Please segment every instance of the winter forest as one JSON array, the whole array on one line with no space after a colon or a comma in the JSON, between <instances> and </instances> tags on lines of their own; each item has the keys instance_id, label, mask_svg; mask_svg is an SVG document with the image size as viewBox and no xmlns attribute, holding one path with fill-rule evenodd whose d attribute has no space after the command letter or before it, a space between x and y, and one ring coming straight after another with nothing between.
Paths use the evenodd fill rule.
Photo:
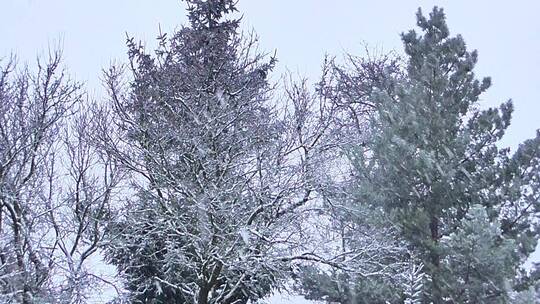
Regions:
<instances>
[{"instance_id":1,"label":"winter forest","mask_svg":"<svg viewBox=\"0 0 540 304\"><path fill-rule=\"evenodd\" d=\"M137 37L126 35L126 60L105 66L99 76L107 93L104 99L89 98L87 85L76 80L64 63L62 48L52 48L34 62L21 62L15 54L0 54L0 303L46 304L123 303L176 304L263 304L275 293L289 293L317 303L356 304L485 303L540 304L540 261L529 261L537 246L540 230L540 131L514 149L506 148L500 141L512 122L513 103L510 99L496 107L481 106L482 94L490 88L492 79L475 76L478 51L468 48L463 37L449 30L444 8L418 9L415 23L401 33L401 52L368 52L362 56L346 53L343 61L331 54L323 58L319 79L307 79L292 72L273 78L280 56L260 49L256 31L242 31L243 14L236 0L184 0L188 21L172 32L157 31L157 48L149 48ZM111 291L105 303L95 298L106 289ZM112 276L101 275L100 268L114 271Z\"/></svg>"}]
</instances>

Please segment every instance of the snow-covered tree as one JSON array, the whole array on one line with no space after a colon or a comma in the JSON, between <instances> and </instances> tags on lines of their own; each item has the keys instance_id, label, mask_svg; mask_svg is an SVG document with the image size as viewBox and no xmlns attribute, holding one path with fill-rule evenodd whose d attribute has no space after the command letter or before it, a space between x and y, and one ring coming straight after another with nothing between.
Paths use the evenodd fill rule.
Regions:
<instances>
[{"instance_id":1,"label":"snow-covered tree","mask_svg":"<svg viewBox=\"0 0 540 304\"><path fill-rule=\"evenodd\" d=\"M540 135L523 143L512 156L509 149L499 149L498 143L509 125L513 106L509 100L497 109L480 110L479 97L490 85L490 79L477 80L472 72L478 57L476 51L469 52L461 36L450 36L442 8L434 8L428 19L419 10L416 21L423 34L412 31L402 35L407 61L405 76L396 82L392 90L374 90L371 101L378 108L370 123L370 139L352 155L357 165L359 198L358 203L382 207L400 228L402 236L422 261L426 275L423 301L438 303L496 303L508 301L507 285L513 286L520 267L535 247L538 237Z\"/></svg>"},{"instance_id":2,"label":"snow-covered tree","mask_svg":"<svg viewBox=\"0 0 540 304\"><path fill-rule=\"evenodd\" d=\"M336 264L332 266L318 264L304 265L296 278L296 289L308 299L342 303L382 303L403 301L401 294L403 279L401 273L408 270L406 243L398 237L398 230L388 215L379 208L373 208L367 204L359 205L356 187L356 180L353 163L347 156L359 142L364 142L369 139L368 117L376 110L372 97L374 90L391 90L396 78L402 77L398 59L391 55L369 56L365 58L347 55L345 64L339 64L336 59L326 59L323 68L323 77L316 86L316 97L324 107L330 109L329 129L323 141L330 145L329 154L324 160L323 171L317 173L319 177L325 176L325 186L321 191L323 199L322 211L316 218L329 218L325 225L317 229L328 231L319 242L325 244L327 255L332 257Z\"/></svg>"},{"instance_id":3,"label":"snow-covered tree","mask_svg":"<svg viewBox=\"0 0 540 304\"><path fill-rule=\"evenodd\" d=\"M313 197L312 169L314 160L312 153L319 140L317 122L313 122L301 98L284 112L278 112L270 99L273 87L267 79L276 61L257 52L255 36L239 34L239 19L234 19L235 1L223 0L193 1L187 1L190 24L168 38L164 34L158 38L160 46L154 56L147 54L142 46L128 39L131 77L124 91L121 70L113 67L107 72L106 79L112 101L114 115L109 123L102 123L102 148L110 153L132 173L134 198L126 202L125 212L111 228L112 237L107 256L108 261L117 266L126 283L129 301L136 303L246 303L266 296L287 278L291 260L317 259L291 249L300 239L292 235L299 233L298 218L294 213Z\"/></svg>"},{"instance_id":4,"label":"snow-covered tree","mask_svg":"<svg viewBox=\"0 0 540 304\"><path fill-rule=\"evenodd\" d=\"M109 215L109 205L112 189L116 183L117 172L114 165L106 160L107 156L98 156L96 150L91 146L87 136L91 129L90 114L80 114L84 95L80 84L71 80L62 68L61 53L54 50L46 60L39 59L36 71L29 67L17 68L15 58L3 63L0 76L0 303L84 303L89 289L93 287L98 279L88 267L88 261L99 249L103 236L103 225Z\"/></svg>"}]
</instances>

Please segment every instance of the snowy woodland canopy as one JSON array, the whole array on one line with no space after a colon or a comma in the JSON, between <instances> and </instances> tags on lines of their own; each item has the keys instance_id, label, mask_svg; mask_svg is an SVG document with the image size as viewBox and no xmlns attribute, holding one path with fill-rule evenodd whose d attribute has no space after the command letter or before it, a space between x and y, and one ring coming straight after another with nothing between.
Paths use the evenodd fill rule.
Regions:
<instances>
[{"instance_id":1,"label":"snowy woodland canopy","mask_svg":"<svg viewBox=\"0 0 540 304\"><path fill-rule=\"evenodd\" d=\"M157 50L150 52L132 36L127 39L128 63L107 67L102 78L108 92L107 100L89 101L83 85L71 79L62 66L61 51L52 51L33 68L18 64L15 56L0 61L0 303L90 303L93 294L110 285L117 291L111 303L153 303L232 304L263 303L273 292L288 291L312 300L344 304L377 303L537 303L540 298L540 267L523 267L536 248L540 227L540 132L513 152L499 144L512 119L513 104L509 100L496 108L482 109L477 102L490 85L490 78L478 79L473 75L478 53L467 49L463 37L449 33L443 10L436 7L427 15L417 11L417 29L403 33L404 57L389 54L361 57L348 54L344 63L325 57L321 80L312 88L309 81L288 75L286 82L272 83L269 79L279 58L257 51L257 36L239 31L240 19L235 0L187 0L189 23L172 34L159 33ZM112 267L118 271L114 281L95 270L101 267Z\"/></svg>"}]
</instances>

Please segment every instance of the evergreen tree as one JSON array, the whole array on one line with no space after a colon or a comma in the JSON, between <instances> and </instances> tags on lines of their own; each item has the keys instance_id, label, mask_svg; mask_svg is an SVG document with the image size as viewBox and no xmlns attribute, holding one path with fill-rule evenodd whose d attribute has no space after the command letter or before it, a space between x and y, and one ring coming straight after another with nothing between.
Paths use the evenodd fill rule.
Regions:
<instances>
[{"instance_id":1,"label":"evergreen tree","mask_svg":"<svg viewBox=\"0 0 540 304\"><path fill-rule=\"evenodd\" d=\"M117 137L112 141L104 130L103 146L133 173L138 197L127 203L127 212L111 228L111 245L107 253L108 260L119 268L126 281L130 301L134 303L244 303L262 298L279 285L289 269L285 250L291 241L285 235L292 212L309 200L310 190L304 191L299 161L289 162L290 154L299 150L291 144L287 125L281 122L269 101L272 89L267 78L276 60L263 61L263 56L255 50L256 38L242 36L238 31L239 19L227 19L236 9L234 0L189 0L188 7L190 25L181 29L169 40L164 34L159 37L160 46L154 57L129 38L128 43L133 78L125 95L121 89L121 72L113 67L106 75L114 107L115 121L119 126Z\"/></svg>"},{"instance_id":2,"label":"evergreen tree","mask_svg":"<svg viewBox=\"0 0 540 304\"><path fill-rule=\"evenodd\" d=\"M370 129L372 136L361 150L353 154L353 161L357 164L359 203L382 207L401 226L401 234L425 266L424 303L504 303L508 301L507 285L514 286L519 268L534 249L538 237L540 136L525 142L512 156L509 149L500 149L497 145L509 125L513 106L509 100L497 109L479 110L479 97L490 85L490 79L477 80L472 72L477 60L477 51L468 52L462 36L450 36L443 10L435 7L427 19L419 9L416 22L423 34L412 31L402 35L408 61L405 78L396 80L392 90L375 90L372 99L378 110L371 120Z\"/></svg>"}]
</instances>

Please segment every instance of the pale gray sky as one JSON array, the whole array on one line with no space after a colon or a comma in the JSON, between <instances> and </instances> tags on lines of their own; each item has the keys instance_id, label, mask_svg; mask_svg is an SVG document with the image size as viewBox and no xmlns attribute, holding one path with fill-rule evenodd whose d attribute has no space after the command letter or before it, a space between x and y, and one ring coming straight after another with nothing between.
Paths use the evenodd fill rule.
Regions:
<instances>
[{"instance_id":1,"label":"pale gray sky","mask_svg":"<svg viewBox=\"0 0 540 304\"><path fill-rule=\"evenodd\" d=\"M420 6L428 13L434 5L445 7L451 32L463 35L469 47L479 50L478 76L492 76L493 86L483 98L484 105L495 105L512 97L516 108L512 125L504 139L504 144L514 147L523 140L534 136L535 130L540 127L540 24L537 14L540 9L540 1L532 0L526 1L450 0L446 1L336 0L241 0L239 6L244 16L244 29L253 29L260 35L261 49L272 52L277 49L279 64L276 75L285 71L285 67L313 79L318 78L323 54L339 55L346 51L360 55L366 42L370 47L401 52L399 33L415 27L415 11ZM97 0L90 1L57 0L0 0L0 59L12 52L18 54L20 61L32 61L38 53L61 41L67 65L76 78L85 82L95 98L101 98L103 93L100 83L101 70L113 60L126 61L125 32L154 46L159 24L164 32L169 32L186 22L185 11L178 0ZM287 300L282 303L304 303L299 301Z\"/></svg>"}]
</instances>

